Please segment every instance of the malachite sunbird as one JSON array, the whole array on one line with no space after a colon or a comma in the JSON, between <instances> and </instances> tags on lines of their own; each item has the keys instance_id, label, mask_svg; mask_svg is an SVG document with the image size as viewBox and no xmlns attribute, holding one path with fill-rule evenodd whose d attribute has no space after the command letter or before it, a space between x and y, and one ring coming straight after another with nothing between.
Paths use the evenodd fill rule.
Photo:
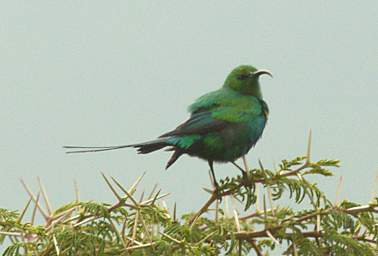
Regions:
<instances>
[{"instance_id":1,"label":"malachite sunbird","mask_svg":"<svg viewBox=\"0 0 378 256\"><path fill-rule=\"evenodd\" d=\"M141 143L127 145L95 147L75 146L64 146L64 148L69 149L68 153L74 153L95 152L112 150L130 147L137 148L139 154L146 154L163 148L168 147L167 151L174 151L166 166L167 170L181 155L186 154L191 156L195 156L208 161L215 186L218 187L215 177L213 167L213 162L230 162L236 165L235 160L247 154L260 138L267 122L269 110L267 104L263 99L259 81L259 77L264 74L272 76L268 70L257 69L249 65L241 65L232 70L226 79L222 87L217 90L206 94L197 99L188 109L190 113L189 119L170 132L164 133L156 139Z\"/></svg>"}]
</instances>

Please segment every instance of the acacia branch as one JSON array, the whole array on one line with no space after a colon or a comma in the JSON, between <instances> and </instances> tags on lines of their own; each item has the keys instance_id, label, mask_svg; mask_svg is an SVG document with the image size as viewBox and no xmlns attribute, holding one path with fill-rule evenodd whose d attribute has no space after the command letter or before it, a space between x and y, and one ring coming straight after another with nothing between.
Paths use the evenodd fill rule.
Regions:
<instances>
[{"instance_id":1,"label":"acacia branch","mask_svg":"<svg viewBox=\"0 0 378 256\"><path fill-rule=\"evenodd\" d=\"M233 234L237 239L249 241L254 240L252 239L265 238L270 237L268 232L269 232L275 235L279 233L278 232L279 228L274 227L276 228L268 229L263 229L265 230L250 232L252 231L243 231L237 232ZM324 232L320 231L309 231L305 232L301 232L301 236L308 238L324 238L325 234ZM363 236L357 236L353 237L350 237L355 240L363 241L374 244L377 242L376 240L367 238ZM287 233L281 234L280 237L293 239L291 238L297 234L289 232ZM231 239L231 237L228 238Z\"/></svg>"},{"instance_id":2,"label":"acacia branch","mask_svg":"<svg viewBox=\"0 0 378 256\"><path fill-rule=\"evenodd\" d=\"M232 189L227 190L222 192L218 195L215 189L212 193L210 197L200 209L193 215L189 221L189 225L192 225L196 219L197 219L203 214L208 211L209 207L220 197L223 198L223 197L231 195L237 192L241 187L245 186L249 186L253 184L265 184L267 180L267 178L263 178L259 179L253 179L249 180L251 184L247 184L241 183ZM284 177L295 176L301 171L308 167L310 163L306 163L294 170L283 173L278 173L275 178L280 178Z\"/></svg>"}]
</instances>

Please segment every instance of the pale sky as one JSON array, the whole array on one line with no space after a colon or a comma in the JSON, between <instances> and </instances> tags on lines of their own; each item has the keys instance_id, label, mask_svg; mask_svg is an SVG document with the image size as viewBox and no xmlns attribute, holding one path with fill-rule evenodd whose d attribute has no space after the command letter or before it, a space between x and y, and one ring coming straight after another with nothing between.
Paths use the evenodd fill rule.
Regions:
<instances>
[{"instance_id":1,"label":"pale sky","mask_svg":"<svg viewBox=\"0 0 378 256\"><path fill-rule=\"evenodd\" d=\"M218 89L231 69L240 64L248 64L272 70L275 79L265 77L261 80L264 97L270 108L270 118L262 138L248 156L249 165L255 167L259 158L268 169L283 159L305 154L308 130L313 130L313 159L336 158L341 160L342 168L335 171L335 177L314 180L334 199L338 177L343 176L342 198L368 203L375 185L374 180L378 170L378 19L378 1L372 1L139 1L0 1L0 139L0 171L2 180L0 190L0 207L20 210L28 198L18 180L21 176L32 188L37 189L36 177L41 176L54 207L74 199L73 180L78 182L82 200L114 201L101 177L101 171L116 178L125 185L130 185L142 173L147 172L140 189L150 190L156 182L164 192L169 192L173 195L166 200L169 207L176 201L180 212L196 210L208 196L201 188L210 185L207 162L184 156L167 171L163 170L170 154L163 152L139 156L131 149L84 155L66 155L61 147L66 144L105 145L136 143L154 138L162 133L172 129L187 118L186 107L202 94ZM216 164L217 178L240 173L232 165Z\"/></svg>"}]
</instances>

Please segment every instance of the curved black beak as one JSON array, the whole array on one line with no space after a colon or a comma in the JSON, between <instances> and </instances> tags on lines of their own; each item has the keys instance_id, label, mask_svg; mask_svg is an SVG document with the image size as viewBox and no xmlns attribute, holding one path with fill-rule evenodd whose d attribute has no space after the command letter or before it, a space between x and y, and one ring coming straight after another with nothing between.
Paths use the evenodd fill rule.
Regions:
<instances>
[{"instance_id":1,"label":"curved black beak","mask_svg":"<svg viewBox=\"0 0 378 256\"><path fill-rule=\"evenodd\" d=\"M268 75L273 78L273 76L271 72L269 70L265 69L260 69L252 73L253 76L259 77L259 76L264 74Z\"/></svg>"}]
</instances>

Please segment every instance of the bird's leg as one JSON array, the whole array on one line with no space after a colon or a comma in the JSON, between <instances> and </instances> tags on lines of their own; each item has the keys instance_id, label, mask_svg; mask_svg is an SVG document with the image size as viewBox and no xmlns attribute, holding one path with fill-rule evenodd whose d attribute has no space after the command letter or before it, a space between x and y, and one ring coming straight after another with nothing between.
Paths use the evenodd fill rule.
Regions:
<instances>
[{"instance_id":1,"label":"bird's leg","mask_svg":"<svg viewBox=\"0 0 378 256\"><path fill-rule=\"evenodd\" d=\"M244 185L248 184L248 176L247 171L246 171L236 163L234 161L230 162L241 171ZM247 168L246 170L248 170Z\"/></svg>"},{"instance_id":2,"label":"bird's leg","mask_svg":"<svg viewBox=\"0 0 378 256\"><path fill-rule=\"evenodd\" d=\"M245 177L244 177L248 183L248 174L250 170L248 166L247 161L245 155L243 155L242 158L244 166L244 171Z\"/></svg>"},{"instance_id":3,"label":"bird's leg","mask_svg":"<svg viewBox=\"0 0 378 256\"><path fill-rule=\"evenodd\" d=\"M213 161L211 161L209 160L208 162L210 169L213 183L215 187L215 192L217 195L217 199L219 199L221 201L222 198L221 193L218 182L217 182L214 171L213 165Z\"/></svg>"},{"instance_id":4,"label":"bird's leg","mask_svg":"<svg viewBox=\"0 0 378 256\"><path fill-rule=\"evenodd\" d=\"M231 163L236 167L242 172L243 175L244 173L245 172L243 168L238 165L238 164L233 161Z\"/></svg>"}]
</instances>

